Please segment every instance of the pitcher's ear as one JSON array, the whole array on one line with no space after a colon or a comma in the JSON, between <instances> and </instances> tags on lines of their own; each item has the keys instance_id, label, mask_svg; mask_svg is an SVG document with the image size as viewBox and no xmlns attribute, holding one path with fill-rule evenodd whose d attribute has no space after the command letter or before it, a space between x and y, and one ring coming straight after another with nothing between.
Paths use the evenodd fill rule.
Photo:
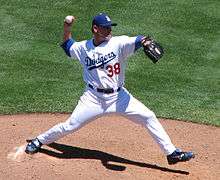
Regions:
<instances>
[{"instance_id":1,"label":"pitcher's ear","mask_svg":"<svg viewBox=\"0 0 220 180\"><path fill-rule=\"evenodd\" d=\"M93 25L92 27L92 31L93 33L97 33L98 31L98 26L97 25Z\"/></svg>"}]
</instances>

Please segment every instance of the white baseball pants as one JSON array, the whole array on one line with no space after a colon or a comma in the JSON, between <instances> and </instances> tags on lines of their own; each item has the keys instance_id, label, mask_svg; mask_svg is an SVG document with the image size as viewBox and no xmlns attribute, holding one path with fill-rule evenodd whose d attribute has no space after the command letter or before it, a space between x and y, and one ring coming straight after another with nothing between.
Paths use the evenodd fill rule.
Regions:
<instances>
[{"instance_id":1,"label":"white baseball pants","mask_svg":"<svg viewBox=\"0 0 220 180\"><path fill-rule=\"evenodd\" d=\"M56 125L47 131L37 137L42 144L49 144L67 135L76 131L99 116L108 113L117 113L121 114L134 122L142 125L148 130L150 134L166 155L173 153L176 148L172 143L169 137L160 123L156 117L155 114L139 101L132 96L124 87L120 91L111 94L107 94L99 93L92 89L86 88L85 92L80 98L78 104L70 117L64 122Z\"/></svg>"}]
</instances>

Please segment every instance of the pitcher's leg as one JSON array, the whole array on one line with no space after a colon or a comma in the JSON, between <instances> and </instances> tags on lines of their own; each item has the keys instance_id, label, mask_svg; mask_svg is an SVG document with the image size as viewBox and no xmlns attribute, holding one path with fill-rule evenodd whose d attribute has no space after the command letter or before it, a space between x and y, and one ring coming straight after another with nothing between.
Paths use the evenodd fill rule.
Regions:
<instances>
[{"instance_id":1,"label":"pitcher's leg","mask_svg":"<svg viewBox=\"0 0 220 180\"><path fill-rule=\"evenodd\" d=\"M176 148L171 141L170 137L168 135L157 118L156 118L155 114L151 111L150 111L146 114L141 114L140 116L144 124L144 125L148 130L151 135L160 147L162 150L166 155L170 154L174 152Z\"/></svg>"},{"instance_id":2,"label":"pitcher's leg","mask_svg":"<svg viewBox=\"0 0 220 180\"><path fill-rule=\"evenodd\" d=\"M176 148L175 147L172 143L168 135L164 129L161 124L156 117L154 113L146 107L146 106L136 99L131 95L130 94L129 101L125 110L123 113L131 120L139 124L141 124L146 128L147 128L150 134L160 147L166 155L173 153L174 152Z\"/></svg>"},{"instance_id":3,"label":"pitcher's leg","mask_svg":"<svg viewBox=\"0 0 220 180\"><path fill-rule=\"evenodd\" d=\"M85 125L90 122L98 115L102 113L102 109L99 107L89 107L84 104L80 101L79 102L72 114L67 120L66 122L60 123L54 126L50 129L37 137L42 144L49 144L67 135L76 131Z\"/></svg>"}]
</instances>

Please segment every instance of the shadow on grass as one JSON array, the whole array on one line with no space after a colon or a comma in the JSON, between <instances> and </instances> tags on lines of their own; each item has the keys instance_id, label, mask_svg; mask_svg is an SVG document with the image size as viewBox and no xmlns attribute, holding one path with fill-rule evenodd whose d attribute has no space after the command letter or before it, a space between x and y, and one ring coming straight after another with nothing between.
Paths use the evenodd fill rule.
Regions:
<instances>
[{"instance_id":1,"label":"shadow on grass","mask_svg":"<svg viewBox=\"0 0 220 180\"><path fill-rule=\"evenodd\" d=\"M62 159L93 159L100 160L102 164L102 165L108 169L118 171L124 171L127 167L122 165L122 166L114 164L114 162L125 164L135 165L136 166L148 168L167 172L182 174L188 175L190 173L186 171L172 169L151 164L140 162L134 161L117 156L104 152L98 150L94 150L77 147L70 146L62 144L55 143L51 143L53 144L47 145L50 147L60 152L56 152L54 151L41 148L40 152L48 155L51 156Z\"/></svg>"}]
</instances>

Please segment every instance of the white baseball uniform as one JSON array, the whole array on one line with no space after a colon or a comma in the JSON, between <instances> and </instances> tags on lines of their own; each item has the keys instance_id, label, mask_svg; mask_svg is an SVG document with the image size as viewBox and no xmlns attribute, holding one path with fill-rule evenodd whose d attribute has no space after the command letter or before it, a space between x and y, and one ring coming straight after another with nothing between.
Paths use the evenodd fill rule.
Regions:
<instances>
[{"instance_id":1,"label":"white baseball uniform","mask_svg":"<svg viewBox=\"0 0 220 180\"><path fill-rule=\"evenodd\" d=\"M141 47L141 36L134 37L122 36L116 36L107 41L106 41L97 46L94 46L93 39L77 42L72 39L67 40L62 46L68 56L79 61L83 67L83 78L86 84L85 90L71 116L64 122L56 125L44 133L37 137L42 144L49 144L70 133L74 132L93 120L97 117L106 113L117 113L124 116L133 121L144 126L161 148L166 155L173 153L176 148L172 143L169 137L156 117L154 113L143 104L136 99L123 87L125 78L125 70L127 57L133 54L137 49Z\"/></svg>"}]
</instances>

